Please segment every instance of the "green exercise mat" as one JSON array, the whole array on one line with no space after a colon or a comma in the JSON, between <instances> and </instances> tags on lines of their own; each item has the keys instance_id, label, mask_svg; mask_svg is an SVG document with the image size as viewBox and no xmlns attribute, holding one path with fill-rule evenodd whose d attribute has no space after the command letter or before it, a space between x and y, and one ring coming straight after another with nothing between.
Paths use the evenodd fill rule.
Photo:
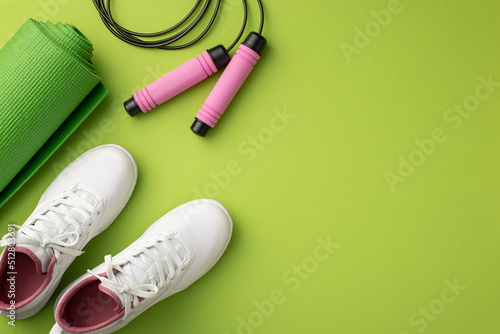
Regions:
<instances>
[{"instance_id":1,"label":"green exercise mat","mask_svg":"<svg viewBox=\"0 0 500 334\"><path fill-rule=\"evenodd\" d=\"M26 182L104 98L108 90L102 85L91 61L93 49L92 43L72 25L46 22L42 23L29 18L0 51L0 207Z\"/></svg>"}]
</instances>

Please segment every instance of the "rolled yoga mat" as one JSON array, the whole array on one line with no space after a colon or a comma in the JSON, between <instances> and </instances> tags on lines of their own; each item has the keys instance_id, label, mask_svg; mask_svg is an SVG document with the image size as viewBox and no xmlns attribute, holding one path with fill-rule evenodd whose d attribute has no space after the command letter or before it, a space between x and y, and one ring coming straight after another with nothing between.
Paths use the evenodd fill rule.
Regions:
<instances>
[{"instance_id":1,"label":"rolled yoga mat","mask_svg":"<svg viewBox=\"0 0 500 334\"><path fill-rule=\"evenodd\" d=\"M41 23L29 18L0 51L0 207L29 179L95 108L107 94L107 89L100 83L101 79L94 70L91 60L93 49L92 43L72 25L58 23L54 25L49 22Z\"/></svg>"}]
</instances>

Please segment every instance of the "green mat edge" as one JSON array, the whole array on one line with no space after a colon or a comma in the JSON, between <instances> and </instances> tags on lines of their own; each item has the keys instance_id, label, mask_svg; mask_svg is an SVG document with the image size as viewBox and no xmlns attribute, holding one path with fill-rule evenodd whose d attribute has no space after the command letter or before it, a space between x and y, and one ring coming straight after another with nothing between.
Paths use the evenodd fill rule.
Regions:
<instances>
[{"instance_id":1,"label":"green mat edge","mask_svg":"<svg viewBox=\"0 0 500 334\"><path fill-rule=\"evenodd\" d=\"M48 140L44 144L41 148L29 161L6 187L0 194L0 208L18 191L67 139L90 114L102 101L108 93L107 89L102 83L98 83L84 100L78 106Z\"/></svg>"}]
</instances>

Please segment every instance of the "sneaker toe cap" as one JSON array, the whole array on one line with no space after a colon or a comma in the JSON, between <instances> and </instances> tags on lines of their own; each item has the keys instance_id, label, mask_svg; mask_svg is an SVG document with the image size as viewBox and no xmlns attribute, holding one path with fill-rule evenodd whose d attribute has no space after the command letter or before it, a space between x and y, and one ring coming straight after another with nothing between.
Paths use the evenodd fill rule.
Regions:
<instances>
[{"instance_id":1,"label":"sneaker toe cap","mask_svg":"<svg viewBox=\"0 0 500 334\"><path fill-rule=\"evenodd\" d=\"M99 190L105 198L108 203L121 203L127 199L136 182L137 174L137 168L134 160L130 154L122 147L115 145L104 145L95 148L83 154L62 171L45 192L41 200L52 197L68 187L80 183L85 183Z\"/></svg>"}]
</instances>

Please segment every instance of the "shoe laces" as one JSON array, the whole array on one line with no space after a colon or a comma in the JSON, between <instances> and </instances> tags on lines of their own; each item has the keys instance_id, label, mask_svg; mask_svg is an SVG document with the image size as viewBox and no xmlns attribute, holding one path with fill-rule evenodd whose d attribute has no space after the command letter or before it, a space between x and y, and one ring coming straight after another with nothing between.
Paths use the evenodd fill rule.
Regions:
<instances>
[{"instance_id":1,"label":"shoe laces","mask_svg":"<svg viewBox=\"0 0 500 334\"><path fill-rule=\"evenodd\" d=\"M111 255L105 256L105 265L106 277L100 276L90 270L86 271L98 279L99 279L104 286L122 294L125 312L124 318L128 317L131 311L132 307L136 307L142 299L154 298L160 289L164 287L168 290L170 281L180 272L185 270L186 265L170 240L172 239L165 240L161 239L153 242L144 242L136 241L137 244L132 252L124 257L120 264L113 263L113 259ZM142 273L138 278L132 271L134 266L138 267Z\"/></svg>"},{"instance_id":2,"label":"shoe laces","mask_svg":"<svg viewBox=\"0 0 500 334\"><path fill-rule=\"evenodd\" d=\"M73 189L64 191L59 198L54 200L38 211L32 218L32 223L21 226L13 225L18 229L15 233L14 237L17 245L30 245L36 247L42 247L46 250L50 257L55 256L58 261L62 253L74 256L81 255L83 252L74 247L77 245L82 233L82 228L91 220L93 216L99 214L98 209L76 193L93 196L88 189L84 190L74 187ZM7 245L13 236L7 233L0 242L0 246L2 247Z\"/></svg>"}]
</instances>

